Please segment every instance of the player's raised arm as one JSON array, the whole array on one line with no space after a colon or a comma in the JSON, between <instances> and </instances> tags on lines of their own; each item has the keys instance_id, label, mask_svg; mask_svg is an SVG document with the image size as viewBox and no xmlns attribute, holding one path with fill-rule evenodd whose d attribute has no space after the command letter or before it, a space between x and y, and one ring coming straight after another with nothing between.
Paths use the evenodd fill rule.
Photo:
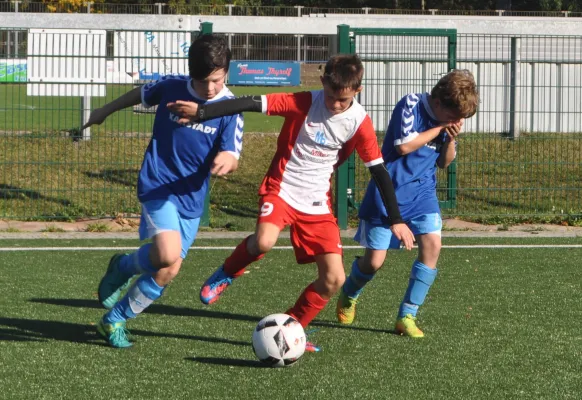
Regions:
<instances>
[{"instance_id":1,"label":"player's raised arm","mask_svg":"<svg viewBox=\"0 0 582 400\"><path fill-rule=\"evenodd\" d=\"M88 122L81 128L84 129L93 125L99 125L110 115L120 110L140 104L147 108L156 105L158 105L161 99L161 92L166 80L164 78L133 89L101 107L92 111Z\"/></svg>"},{"instance_id":2,"label":"player's raised arm","mask_svg":"<svg viewBox=\"0 0 582 400\"><path fill-rule=\"evenodd\" d=\"M81 128L84 129L93 125L99 125L110 115L122 109L142 103L141 90L141 86L126 93L114 100L106 104L102 107L96 109L91 112L88 122Z\"/></svg>"},{"instance_id":3,"label":"player's raised arm","mask_svg":"<svg viewBox=\"0 0 582 400\"><path fill-rule=\"evenodd\" d=\"M311 92L299 92L297 93L277 93L265 95L244 96L233 99L210 103L202 105L188 101L177 101L172 103L168 103L167 107L171 112L180 117L177 123L184 124L188 124L195 121L206 120L229 115L233 115L245 112L258 112L270 115L284 116L284 117L307 112L311 104Z\"/></svg>"}]
</instances>

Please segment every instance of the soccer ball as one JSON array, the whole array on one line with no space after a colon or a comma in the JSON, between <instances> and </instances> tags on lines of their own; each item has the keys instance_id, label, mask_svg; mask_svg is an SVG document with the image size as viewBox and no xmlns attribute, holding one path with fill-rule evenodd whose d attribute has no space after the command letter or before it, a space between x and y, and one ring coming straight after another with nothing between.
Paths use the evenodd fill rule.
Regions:
<instances>
[{"instance_id":1,"label":"soccer ball","mask_svg":"<svg viewBox=\"0 0 582 400\"><path fill-rule=\"evenodd\" d=\"M306 343L306 337L302 326L296 319L289 315L285 314L273 314L264 318L259 322L252 335L252 346L256 356L263 363L273 367L282 367L290 365L296 362L304 354Z\"/></svg>"}]
</instances>

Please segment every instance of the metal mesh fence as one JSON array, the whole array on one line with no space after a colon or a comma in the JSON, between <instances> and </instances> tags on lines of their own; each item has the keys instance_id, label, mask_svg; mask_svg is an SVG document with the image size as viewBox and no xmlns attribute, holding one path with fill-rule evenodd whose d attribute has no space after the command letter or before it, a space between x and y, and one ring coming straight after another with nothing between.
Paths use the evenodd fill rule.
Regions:
<instances>
[{"instance_id":1,"label":"metal mesh fence","mask_svg":"<svg viewBox=\"0 0 582 400\"><path fill-rule=\"evenodd\" d=\"M437 188L440 199L445 200L453 188L455 192L454 207L443 210L446 214L478 217L513 216L562 217L566 215L580 215L582 211L580 196L581 185L577 177L581 171L582 124L580 102L582 94L582 38L573 36L533 36L513 37L501 35L480 35L458 34L456 48L456 68L471 70L475 77L482 99L477 115L465 122L464 132L459 143L454 189L447 177L447 171L439 171ZM361 98L379 131L386 129L390 112L399 100L408 93L429 92L440 77L447 72L447 41L428 32L426 36L394 36L356 35L355 49L366 63L365 90ZM355 206L361 201L368 179L367 172L358 162L353 195Z\"/></svg>"},{"instance_id":2,"label":"metal mesh fence","mask_svg":"<svg viewBox=\"0 0 582 400\"><path fill-rule=\"evenodd\" d=\"M102 125L91 130L91 140L83 140L75 129L79 126L83 112L100 106L126 92L144 80L155 79L156 74L188 72L183 45L191 43L192 37L184 32L148 32L108 31L103 33L103 54L82 57L103 60L96 64L105 69L104 81L88 82L79 74L75 96L59 92L31 95L31 85L70 84L58 81L57 71L66 72L67 68L80 69L80 63L58 64L74 55L39 53L32 44L30 30L0 29L0 217L26 219L94 216L139 213L135 185L144 150L149 140L153 115L138 107L116 113ZM546 217L580 214L582 130L582 38L577 36L533 36L475 35L456 35L456 66L472 70L481 94L480 110L466 124L458 149L454 206L443 211L449 215L496 217L524 215ZM407 93L429 91L450 66L449 43L442 36L356 35L356 50L365 61L366 73L361 101L370 114L381 138L395 103ZM230 35L235 59L294 60L322 61L329 57L333 36L283 37ZM266 167L253 169L247 165L248 180L239 177L214 183L211 202L221 209L256 210L256 191ZM47 63L52 56L54 77L31 83L30 63L34 59ZM357 179L352 194L353 203L358 205L370 176L360 162L354 165ZM447 200L452 192L446 170L438 175L440 199ZM82 87L98 91L91 96L83 96ZM269 154L252 161L255 166L269 158ZM145 41L158 47L134 45ZM256 138L256 145L270 141Z\"/></svg>"}]
</instances>

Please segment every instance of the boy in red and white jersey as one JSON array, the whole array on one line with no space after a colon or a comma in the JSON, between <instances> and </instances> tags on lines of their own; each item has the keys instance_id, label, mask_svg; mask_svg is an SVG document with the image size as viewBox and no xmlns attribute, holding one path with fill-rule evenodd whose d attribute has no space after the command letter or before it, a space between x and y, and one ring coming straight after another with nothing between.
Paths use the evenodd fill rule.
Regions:
<instances>
[{"instance_id":1,"label":"boy in red and white jersey","mask_svg":"<svg viewBox=\"0 0 582 400\"><path fill-rule=\"evenodd\" d=\"M323 90L310 92L282 93L245 97L204 105L180 101L166 105L170 110L181 117L180 122L184 123L247 111L283 116L285 121L278 139L276 153L259 190L260 210L255 232L240 243L231 255L202 286L200 296L202 303L209 304L214 303L234 279L242 275L248 265L262 258L275 244L283 227L290 226L291 240L298 263L317 263L319 277L305 289L293 307L286 311L306 327L326 305L329 300L342 286L345 280L342 248L339 228L331 207L331 177L334 170L356 150L377 183L385 205L391 217L391 229L407 249L411 249L414 241L413 234L401 219L391 179L385 167L372 122L363 107L354 98L362 89L363 65L357 55L338 55L327 61L322 79ZM309 342L306 351L319 351L317 347Z\"/></svg>"}]
</instances>

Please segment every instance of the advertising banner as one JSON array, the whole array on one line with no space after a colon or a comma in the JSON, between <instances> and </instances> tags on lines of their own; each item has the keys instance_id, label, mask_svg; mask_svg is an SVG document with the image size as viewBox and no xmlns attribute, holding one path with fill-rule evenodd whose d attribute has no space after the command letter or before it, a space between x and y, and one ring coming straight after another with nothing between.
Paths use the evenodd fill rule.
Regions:
<instances>
[{"instance_id":1,"label":"advertising banner","mask_svg":"<svg viewBox=\"0 0 582 400\"><path fill-rule=\"evenodd\" d=\"M27 82L27 63L26 59L0 59L0 82Z\"/></svg>"},{"instance_id":2,"label":"advertising banner","mask_svg":"<svg viewBox=\"0 0 582 400\"><path fill-rule=\"evenodd\" d=\"M270 86L300 86L300 63L294 62L279 62L263 61L259 62L251 61L231 61L229 70L228 83L230 85Z\"/></svg>"}]
</instances>

